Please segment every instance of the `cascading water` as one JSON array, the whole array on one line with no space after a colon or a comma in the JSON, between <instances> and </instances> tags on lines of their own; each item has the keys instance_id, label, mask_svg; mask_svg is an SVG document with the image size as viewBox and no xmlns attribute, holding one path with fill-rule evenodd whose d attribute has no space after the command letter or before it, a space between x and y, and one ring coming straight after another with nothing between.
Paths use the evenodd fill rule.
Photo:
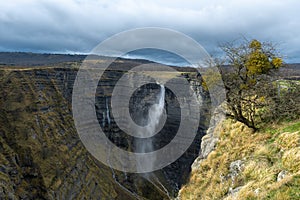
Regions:
<instances>
[{"instance_id":1,"label":"cascading water","mask_svg":"<svg viewBox=\"0 0 300 200\"><path fill-rule=\"evenodd\" d=\"M147 131L152 134L155 130L160 121L162 115L164 110L165 102L165 87L162 85L160 85L160 93L158 99L158 103L151 106L151 107L149 110L148 119L147 121L149 126L147 126Z\"/></svg>"},{"instance_id":2,"label":"cascading water","mask_svg":"<svg viewBox=\"0 0 300 200\"><path fill-rule=\"evenodd\" d=\"M143 139L135 141L136 149L137 152L142 153L152 152L154 150L153 139L145 136L153 135L158 130L156 130L160 123L162 123L163 115L165 111L164 109L165 105L165 89L164 85L159 84L160 86L160 90L156 97L155 102L149 109L147 115L144 120L140 119L145 122L146 122L147 126L143 130L145 131L136 130ZM154 173L146 173L141 175L142 177L148 180L148 182L152 184L156 189L162 193L164 193L171 199L168 189L161 183ZM110 166L113 178L117 184L131 195L132 195L138 199L142 199L138 194L124 186L122 180L120 183L118 178L118 174L116 174L114 169ZM155 162L156 158L152 159L146 158L144 160L140 160L137 164L137 171L143 171L140 167L145 165L145 164L153 169ZM105 102L106 109L103 113L104 124L110 126L110 112L108 104L108 100L106 97ZM123 181L128 179L126 171L124 173ZM110 157L111 149L109 149L108 161L107 161L110 165Z\"/></svg>"},{"instance_id":3,"label":"cascading water","mask_svg":"<svg viewBox=\"0 0 300 200\"><path fill-rule=\"evenodd\" d=\"M106 123L106 119L107 119L107 123L109 127L111 123L110 114L110 112L108 104L108 99L106 96L105 101L106 111L102 113L102 127L105 127Z\"/></svg>"},{"instance_id":4,"label":"cascading water","mask_svg":"<svg viewBox=\"0 0 300 200\"><path fill-rule=\"evenodd\" d=\"M156 103L150 107L148 114L147 120L147 127L144 132L143 132L138 133L142 136L151 135L155 132L158 125L164 112L165 100L165 88L164 86L160 84L160 92L157 98L157 103ZM141 153L152 152L153 150L153 142L151 137L141 141L139 140L136 144L137 151ZM139 161L147 164L147 166L153 166L155 161L156 160L150 159L145 159L141 161ZM138 171L142 171L142 169L140 169L141 165L141 163L137 163L137 165Z\"/></svg>"},{"instance_id":5,"label":"cascading water","mask_svg":"<svg viewBox=\"0 0 300 200\"><path fill-rule=\"evenodd\" d=\"M110 116L110 113L108 105L108 100L106 97L106 115L108 122L109 127L111 122Z\"/></svg>"}]
</instances>

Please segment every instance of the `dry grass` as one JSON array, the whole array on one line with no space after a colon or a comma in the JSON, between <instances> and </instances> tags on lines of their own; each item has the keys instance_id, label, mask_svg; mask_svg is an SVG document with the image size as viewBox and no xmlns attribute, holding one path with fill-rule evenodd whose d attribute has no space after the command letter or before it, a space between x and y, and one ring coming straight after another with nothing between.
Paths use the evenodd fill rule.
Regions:
<instances>
[{"instance_id":1,"label":"dry grass","mask_svg":"<svg viewBox=\"0 0 300 200\"><path fill-rule=\"evenodd\" d=\"M297 199L299 193L300 198L298 181L295 177L300 174L300 148L299 141L300 136L299 132L290 132L285 130L290 130L295 131L295 128L289 129L300 122L291 122L277 126L275 130L273 124L271 128L275 131L262 131L254 133L251 129L240 123L226 120L216 130L220 135L218 143L215 150L206 159L201 162L200 167L192 172L189 182L183 188L180 192L180 196L182 200L189 199L267 199ZM243 169L233 179L230 175L230 163L240 159L243 163ZM288 175L281 180L277 182L277 175L284 170L288 171ZM231 190L233 190L239 186L239 191L232 194ZM280 193L275 191L281 191Z\"/></svg>"},{"instance_id":2,"label":"dry grass","mask_svg":"<svg viewBox=\"0 0 300 200\"><path fill-rule=\"evenodd\" d=\"M287 132L280 134L276 142L276 144L281 148L279 149L285 150L293 148L299 146L300 142L300 136L299 132L289 133L290 132Z\"/></svg>"},{"instance_id":3,"label":"dry grass","mask_svg":"<svg viewBox=\"0 0 300 200\"><path fill-rule=\"evenodd\" d=\"M296 173L296 172L300 172L300 147L296 147L291 149L290 149L285 152L284 153L282 159L283 166L290 171Z\"/></svg>"}]
</instances>

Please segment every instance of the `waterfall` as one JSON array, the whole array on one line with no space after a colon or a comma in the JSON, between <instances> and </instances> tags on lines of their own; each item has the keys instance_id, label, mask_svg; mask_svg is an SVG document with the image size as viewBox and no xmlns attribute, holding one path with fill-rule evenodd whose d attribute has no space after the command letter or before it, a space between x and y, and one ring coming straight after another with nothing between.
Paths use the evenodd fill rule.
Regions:
<instances>
[{"instance_id":1,"label":"waterfall","mask_svg":"<svg viewBox=\"0 0 300 200\"><path fill-rule=\"evenodd\" d=\"M110 114L108 103L108 99L106 96L105 101L105 110L102 114L102 127L105 127L106 123L106 119L107 119L107 123L109 127L111 123Z\"/></svg>"},{"instance_id":2,"label":"waterfall","mask_svg":"<svg viewBox=\"0 0 300 200\"><path fill-rule=\"evenodd\" d=\"M165 87L162 85L160 85L160 91L155 104L151 106L148 113L147 121L148 127L147 125L146 131L138 133L142 136L151 134L151 135L156 131L156 127L157 127L160 121L164 111L165 101ZM152 138L147 138L143 140L139 140L136 144L137 151L141 153L152 152L153 150L153 143ZM147 164L147 166L153 166L155 161L156 160L150 159L147 159L140 161ZM140 172L139 168L141 167L141 164L137 162L137 167Z\"/></svg>"},{"instance_id":3,"label":"waterfall","mask_svg":"<svg viewBox=\"0 0 300 200\"><path fill-rule=\"evenodd\" d=\"M149 126L148 125L147 131L152 134L155 130L160 121L160 119L162 115L164 110L165 100L165 87L162 85L160 85L160 93L158 97L158 103L151 106L151 107L149 110L148 118L147 122Z\"/></svg>"},{"instance_id":4,"label":"waterfall","mask_svg":"<svg viewBox=\"0 0 300 200\"><path fill-rule=\"evenodd\" d=\"M111 121L110 117L110 113L108 105L108 101L106 97L106 114L108 122L108 125L110 125Z\"/></svg>"}]
</instances>

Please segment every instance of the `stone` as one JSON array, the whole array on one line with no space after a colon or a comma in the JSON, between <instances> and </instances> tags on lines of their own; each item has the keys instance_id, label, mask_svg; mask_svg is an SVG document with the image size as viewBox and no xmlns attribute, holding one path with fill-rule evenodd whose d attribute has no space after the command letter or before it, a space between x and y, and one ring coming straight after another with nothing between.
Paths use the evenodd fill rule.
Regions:
<instances>
[{"instance_id":1,"label":"stone","mask_svg":"<svg viewBox=\"0 0 300 200\"><path fill-rule=\"evenodd\" d=\"M225 119L224 109L222 104L215 108L213 115L212 115L209 123L209 127L206 132L206 134L202 137L201 141L201 145L200 152L198 158L197 157L192 165L192 170L194 170L198 169L203 159L206 159L209 154L214 150L216 145L218 141L219 134L215 132L215 129L218 124Z\"/></svg>"},{"instance_id":2,"label":"stone","mask_svg":"<svg viewBox=\"0 0 300 200\"><path fill-rule=\"evenodd\" d=\"M229 190L229 194L233 196L237 196L235 195L244 187L242 186L238 186L240 187L232 188L230 186Z\"/></svg>"},{"instance_id":3,"label":"stone","mask_svg":"<svg viewBox=\"0 0 300 200\"><path fill-rule=\"evenodd\" d=\"M281 181L283 179L288 175L288 171L284 170L282 170L277 176L277 182Z\"/></svg>"},{"instance_id":4,"label":"stone","mask_svg":"<svg viewBox=\"0 0 300 200\"><path fill-rule=\"evenodd\" d=\"M232 181L236 180L235 179L239 174L242 170L244 165L243 166L243 161L241 160L237 160L230 163L230 165L229 172L231 172L227 175L231 177Z\"/></svg>"},{"instance_id":5,"label":"stone","mask_svg":"<svg viewBox=\"0 0 300 200\"><path fill-rule=\"evenodd\" d=\"M260 192L260 188L258 188L254 190L254 192L257 196Z\"/></svg>"}]
</instances>

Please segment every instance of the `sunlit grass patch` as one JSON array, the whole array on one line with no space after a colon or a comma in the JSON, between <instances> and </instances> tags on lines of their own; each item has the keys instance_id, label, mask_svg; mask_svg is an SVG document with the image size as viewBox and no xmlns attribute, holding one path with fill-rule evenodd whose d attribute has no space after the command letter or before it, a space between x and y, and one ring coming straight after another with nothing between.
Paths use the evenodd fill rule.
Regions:
<instances>
[{"instance_id":1,"label":"sunlit grass patch","mask_svg":"<svg viewBox=\"0 0 300 200\"><path fill-rule=\"evenodd\" d=\"M206 159L202 161L199 168L193 171L189 182L180 192L182 199L244 199L299 199L299 191L300 157L299 134L298 130L299 121L287 122L281 122L281 124L271 124L263 129L255 133L243 124L226 119L218 129L219 140L215 149ZM244 163L242 169L233 179L230 175L230 164L236 160L240 160ZM278 180L278 174L286 170L286 174L282 178Z\"/></svg>"}]
</instances>

